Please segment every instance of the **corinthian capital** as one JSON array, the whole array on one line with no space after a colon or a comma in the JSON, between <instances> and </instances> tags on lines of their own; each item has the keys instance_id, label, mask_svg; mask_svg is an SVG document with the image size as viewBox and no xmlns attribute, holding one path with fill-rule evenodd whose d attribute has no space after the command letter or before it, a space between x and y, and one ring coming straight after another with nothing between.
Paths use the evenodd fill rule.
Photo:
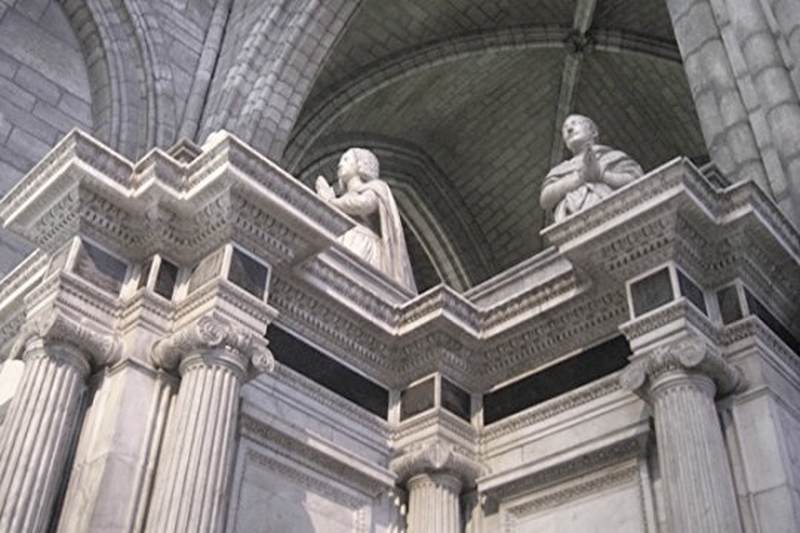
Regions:
<instances>
[{"instance_id":1,"label":"corinthian capital","mask_svg":"<svg viewBox=\"0 0 800 533\"><path fill-rule=\"evenodd\" d=\"M423 473L433 473L444 472L449 473L461 479L464 486L474 485L476 479L487 472L485 467L455 449L452 445L435 442L422 448L409 451L398 457L391 462L391 468L401 480L405 480L415 475Z\"/></svg>"},{"instance_id":2,"label":"corinthian capital","mask_svg":"<svg viewBox=\"0 0 800 533\"><path fill-rule=\"evenodd\" d=\"M26 322L23 326L11 351L11 358L23 356L27 348L34 340L40 340L45 345L55 345L62 344L72 346L85 358L85 363L98 368L111 365L119 361L122 353L122 344L119 338L115 335L100 332L87 321L80 319L74 319L55 309L51 309Z\"/></svg>"},{"instance_id":3,"label":"corinthian capital","mask_svg":"<svg viewBox=\"0 0 800 533\"><path fill-rule=\"evenodd\" d=\"M206 356L216 351L220 353L232 354L236 364L245 371L249 368L258 372L271 372L276 364L274 358L267 346L267 340L231 323L224 319L213 316L205 316L167 337L156 342L152 350L152 360L155 366L169 370L177 368L186 357L197 355Z\"/></svg>"},{"instance_id":4,"label":"corinthian capital","mask_svg":"<svg viewBox=\"0 0 800 533\"><path fill-rule=\"evenodd\" d=\"M652 383L664 374L675 371L681 371L706 375L714 381L719 394L728 394L736 391L743 387L744 381L739 369L730 364L707 344L698 338L687 338L655 348L630 364L620 375L621 386L633 392L641 392L648 382Z\"/></svg>"}]
</instances>

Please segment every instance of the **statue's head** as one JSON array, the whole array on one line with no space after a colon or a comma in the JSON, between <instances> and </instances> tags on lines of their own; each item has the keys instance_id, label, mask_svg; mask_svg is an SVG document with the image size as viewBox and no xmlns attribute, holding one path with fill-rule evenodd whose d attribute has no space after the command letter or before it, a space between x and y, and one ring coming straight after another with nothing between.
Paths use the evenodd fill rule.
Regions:
<instances>
[{"instance_id":1,"label":"statue's head","mask_svg":"<svg viewBox=\"0 0 800 533\"><path fill-rule=\"evenodd\" d=\"M582 148L588 144L594 144L599 136L599 131L594 121L588 117L577 114L572 114L567 117L562 126L562 133L565 143L572 153L580 152Z\"/></svg>"},{"instance_id":2,"label":"statue's head","mask_svg":"<svg viewBox=\"0 0 800 533\"><path fill-rule=\"evenodd\" d=\"M344 188L353 177L360 177L362 181L367 181L379 178L379 163L377 158L374 153L369 150L362 148L349 148L341 157L339 161L337 173L340 183Z\"/></svg>"}]
</instances>

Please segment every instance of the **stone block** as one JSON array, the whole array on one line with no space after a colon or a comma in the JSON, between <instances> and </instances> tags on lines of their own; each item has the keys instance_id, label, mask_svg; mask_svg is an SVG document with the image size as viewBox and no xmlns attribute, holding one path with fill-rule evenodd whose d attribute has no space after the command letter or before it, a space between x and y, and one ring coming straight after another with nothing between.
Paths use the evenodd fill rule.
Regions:
<instances>
[{"instance_id":1,"label":"stone block","mask_svg":"<svg viewBox=\"0 0 800 533\"><path fill-rule=\"evenodd\" d=\"M0 196L4 195L7 192L22 178L23 172L0 160Z\"/></svg>"},{"instance_id":2,"label":"stone block","mask_svg":"<svg viewBox=\"0 0 800 533\"><path fill-rule=\"evenodd\" d=\"M90 91L82 55L74 49L64 46L61 40L54 37L43 28L12 10L7 13L0 21L0 50L4 50L10 56L53 81L57 81L60 86L76 95L88 95Z\"/></svg>"},{"instance_id":3,"label":"stone block","mask_svg":"<svg viewBox=\"0 0 800 533\"><path fill-rule=\"evenodd\" d=\"M64 92L58 104L58 109L72 117L83 124L91 125L92 121L91 106L87 101L78 98L69 93Z\"/></svg>"},{"instance_id":4,"label":"stone block","mask_svg":"<svg viewBox=\"0 0 800 533\"><path fill-rule=\"evenodd\" d=\"M18 127L12 130L7 142L6 146L32 162L36 162L44 156L50 150L51 145L27 133Z\"/></svg>"},{"instance_id":5,"label":"stone block","mask_svg":"<svg viewBox=\"0 0 800 533\"><path fill-rule=\"evenodd\" d=\"M22 65L17 72L14 78L15 83L38 98L50 104L56 104L60 97L60 91L56 84L55 84L37 72L24 65Z\"/></svg>"},{"instance_id":6,"label":"stone block","mask_svg":"<svg viewBox=\"0 0 800 533\"><path fill-rule=\"evenodd\" d=\"M30 111L34 106L36 99L34 95L22 88L13 81L2 77L0 77L0 100L11 102L24 109Z\"/></svg>"}]
</instances>

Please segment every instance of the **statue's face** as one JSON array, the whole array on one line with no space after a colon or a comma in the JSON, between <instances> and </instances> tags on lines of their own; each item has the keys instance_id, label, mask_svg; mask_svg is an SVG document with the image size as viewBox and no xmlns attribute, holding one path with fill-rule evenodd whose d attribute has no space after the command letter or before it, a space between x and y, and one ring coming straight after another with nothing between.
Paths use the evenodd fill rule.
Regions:
<instances>
[{"instance_id":1,"label":"statue's face","mask_svg":"<svg viewBox=\"0 0 800 533\"><path fill-rule=\"evenodd\" d=\"M573 153L579 151L584 146L593 142L595 135L594 129L588 119L584 117L576 115L571 115L565 121L562 128L562 134L566 145Z\"/></svg>"},{"instance_id":2,"label":"statue's face","mask_svg":"<svg viewBox=\"0 0 800 533\"><path fill-rule=\"evenodd\" d=\"M340 158L337 171L338 177L342 183L347 184L351 178L356 176L359 174L358 163L355 155L351 152L347 152Z\"/></svg>"}]
</instances>

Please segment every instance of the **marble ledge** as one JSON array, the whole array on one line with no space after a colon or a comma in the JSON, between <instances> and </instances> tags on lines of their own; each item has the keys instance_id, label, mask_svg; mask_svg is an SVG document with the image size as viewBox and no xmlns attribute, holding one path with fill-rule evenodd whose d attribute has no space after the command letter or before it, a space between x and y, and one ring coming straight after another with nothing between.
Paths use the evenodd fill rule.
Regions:
<instances>
[{"instance_id":1,"label":"marble ledge","mask_svg":"<svg viewBox=\"0 0 800 533\"><path fill-rule=\"evenodd\" d=\"M477 482L479 493L493 499L504 500L541 486L604 467L622 462L626 459L645 456L649 440L652 438L649 422L645 419L636 421L624 427L572 446L568 443L558 452L528 461L509 469L503 469L480 478Z\"/></svg>"}]
</instances>

